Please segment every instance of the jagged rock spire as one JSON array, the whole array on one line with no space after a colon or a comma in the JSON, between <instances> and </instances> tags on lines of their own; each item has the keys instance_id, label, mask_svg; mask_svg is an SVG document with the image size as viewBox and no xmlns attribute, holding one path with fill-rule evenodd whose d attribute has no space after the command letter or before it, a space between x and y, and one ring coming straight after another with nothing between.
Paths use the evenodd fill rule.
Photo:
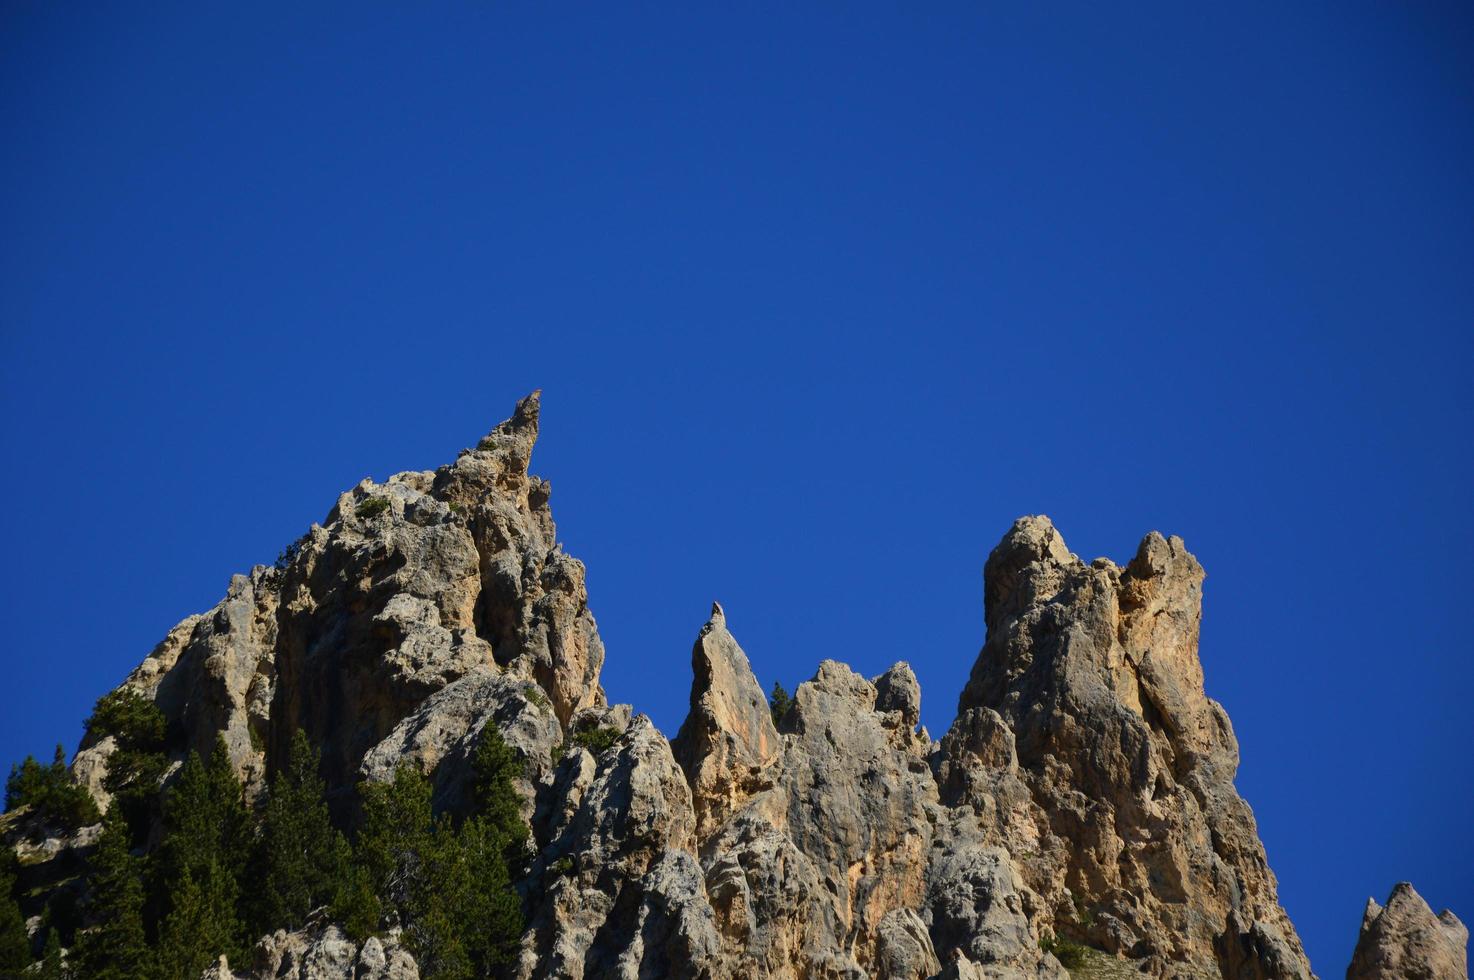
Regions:
<instances>
[{"instance_id":1,"label":"jagged rock spire","mask_svg":"<svg viewBox=\"0 0 1474 980\"><path fill-rule=\"evenodd\" d=\"M726 818L747 798L747 790L761 770L776 758L781 744L767 702L746 656L726 626L726 617L719 602L713 602L710 619L701 629L692 651L693 678L689 714L672 745L675 756L686 773L695 797L699 831L707 830Z\"/></svg>"},{"instance_id":2,"label":"jagged rock spire","mask_svg":"<svg viewBox=\"0 0 1474 980\"><path fill-rule=\"evenodd\" d=\"M959 702L959 718L944 743L938 770L964 799L994 792L974 757L988 744L1007 749L997 721L1014 734L1019 776L1031 791L1033 820L1004 811L1002 837L1011 843L1026 841L1030 825L1050 828L1023 866L1029 883L1055 911L1055 931L1096 947L1148 960L1151 972L1197 971L1212 975L1231 964L1239 977L1310 977L1310 968L1278 896L1250 810L1233 788L1238 748L1224 710L1205 695L1198 646L1203 570L1179 538L1149 533L1125 569L1103 558L1087 564L1072 554L1048 517L1019 518L990 555L985 570L987 640ZM999 798L972 800L979 813L1002 807Z\"/></svg>"},{"instance_id":3,"label":"jagged rock spire","mask_svg":"<svg viewBox=\"0 0 1474 980\"><path fill-rule=\"evenodd\" d=\"M1468 980L1466 948L1470 932L1453 913L1446 909L1437 915L1407 881L1395 886L1385 905L1379 905L1372 897L1367 900L1357 946L1346 974L1347 980L1403 980L1407 978Z\"/></svg>"}]
</instances>

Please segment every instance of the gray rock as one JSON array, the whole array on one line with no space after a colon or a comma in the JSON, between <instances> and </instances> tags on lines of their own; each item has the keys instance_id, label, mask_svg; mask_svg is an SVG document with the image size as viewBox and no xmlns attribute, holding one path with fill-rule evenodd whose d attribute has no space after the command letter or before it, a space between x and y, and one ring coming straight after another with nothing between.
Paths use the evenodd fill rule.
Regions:
<instances>
[{"instance_id":1,"label":"gray rock","mask_svg":"<svg viewBox=\"0 0 1474 980\"><path fill-rule=\"evenodd\" d=\"M335 925L316 919L300 930L290 932L282 930L262 939L255 948L253 967L245 973L231 973L225 956L204 975L205 980L419 980L419 971L413 957L393 940L385 941L373 936L361 944L353 942Z\"/></svg>"},{"instance_id":2,"label":"gray rock","mask_svg":"<svg viewBox=\"0 0 1474 980\"><path fill-rule=\"evenodd\" d=\"M875 977L879 980L928 980L941 970L926 923L911 909L894 909L883 918L877 931L877 953L875 965Z\"/></svg>"}]
</instances>

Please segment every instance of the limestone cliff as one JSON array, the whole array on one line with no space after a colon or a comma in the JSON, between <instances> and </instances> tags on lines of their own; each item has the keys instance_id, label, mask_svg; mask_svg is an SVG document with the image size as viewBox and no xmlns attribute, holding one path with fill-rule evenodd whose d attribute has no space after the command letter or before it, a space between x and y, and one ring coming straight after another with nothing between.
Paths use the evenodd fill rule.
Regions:
<instances>
[{"instance_id":1,"label":"limestone cliff","mask_svg":"<svg viewBox=\"0 0 1474 980\"><path fill-rule=\"evenodd\" d=\"M219 606L178 624L124 682L164 710L176 759L224 736L233 763L254 794L301 729L322 749L322 769L340 821L351 826L353 789L361 780L384 781L407 759L430 773L437 807L464 811L472 749L492 725L525 763L521 790L536 854L520 887L527 917L517 978L1030 978L1112 975L1289 980L1313 975L1277 892L1249 807L1233 789L1238 747L1224 709L1207 697L1197 651L1203 570L1179 539L1149 533L1126 566L1077 559L1046 517L1020 518L985 563L986 638L949 730L936 742L919 726L921 685L904 662L870 679L833 660L822 661L776 720L720 605L696 634L689 716L671 741L628 706L609 706L598 680L604 653L588 603L583 566L558 546L547 483L528 473L540 407L536 394L450 466L358 484L272 566L235 577ZM1436 918L1406 885L1383 907L1370 903L1350 978L1463 976L1466 933L1449 912ZM356 943L321 919L305 930L263 937L251 963L218 963L211 977L417 977L417 964L391 937ZM59 841L15 823L7 835L28 852L32 886L92 838ZM72 767L101 803L111 739L87 739ZM605 741L573 738L597 729Z\"/></svg>"}]
</instances>

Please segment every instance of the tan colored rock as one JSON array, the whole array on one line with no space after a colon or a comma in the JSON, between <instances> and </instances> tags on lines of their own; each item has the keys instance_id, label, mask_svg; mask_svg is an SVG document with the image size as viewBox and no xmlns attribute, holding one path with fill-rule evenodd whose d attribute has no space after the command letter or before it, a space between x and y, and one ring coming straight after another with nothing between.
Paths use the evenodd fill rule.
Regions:
<instances>
[{"instance_id":1,"label":"tan colored rock","mask_svg":"<svg viewBox=\"0 0 1474 980\"><path fill-rule=\"evenodd\" d=\"M608 707L599 679L604 653L588 603L583 564L562 553L549 507L550 485L528 473L541 409L536 392L452 465L356 485L272 567L234 577L221 603L178 624L124 683L159 704L171 723L175 761L222 738L253 793L300 729L323 749L322 771L340 824L352 823L353 786L412 763L430 775L437 810L463 811L474 746L494 728L526 763L521 788L537 854L520 888L530 916L516 977L725 980L758 975L778 980L1067 979L1063 966L1040 945L1049 935L1089 945L1087 973L1223 980L1306 980L1310 967L1283 909L1248 807L1232 787L1239 753L1226 713L1206 695L1197 649L1204 571L1179 539L1150 533L1127 565L1079 560L1044 516L1019 519L987 560L984 594L987 635L951 726L939 743L919 729L921 687L904 662L868 680L837 661L823 660L778 725L719 604L693 644L690 713L672 742L626 705ZM1450 912L1437 917L1403 884L1384 907L1370 902L1349 977L1465 977L1466 932ZM263 938L249 974L218 962L211 980L413 980L416 964L390 937L356 943L321 917L302 930ZM24 854L23 890L84 886L83 862L98 827L60 838L20 810L0 820L6 843ZM87 739L71 769L100 799L112 741Z\"/></svg>"},{"instance_id":2,"label":"tan colored rock","mask_svg":"<svg viewBox=\"0 0 1474 980\"><path fill-rule=\"evenodd\" d=\"M1310 977L1309 965L1282 907L1248 806L1232 788L1239 753L1225 712L1205 695L1197 650L1203 570L1178 539L1150 533L1125 569L1102 559L1088 565L1073 556L1046 517L1021 518L990 557L985 570L987 641L959 703L959 720L944 741L938 772L952 796L1006 829L996 836L1016 852L1027 886L1044 900L1050 927L1061 936L1154 962L1157 975L1218 975L1231 966L1237 976ZM1005 738L979 709L995 712L1013 734L1018 774L1033 799L1024 807L1008 790L1009 754Z\"/></svg>"},{"instance_id":3,"label":"tan colored rock","mask_svg":"<svg viewBox=\"0 0 1474 980\"><path fill-rule=\"evenodd\" d=\"M1349 980L1468 980L1467 951L1469 931L1451 911L1445 910L1436 916L1410 883L1402 882L1395 886L1385 905L1368 898L1355 953L1345 975Z\"/></svg>"},{"instance_id":4,"label":"tan colored rock","mask_svg":"<svg viewBox=\"0 0 1474 980\"><path fill-rule=\"evenodd\" d=\"M566 725L576 712L606 703L597 678L604 654L588 605L582 564L562 552L548 506L549 486L526 471L537 434L537 393L519 403L514 414L453 463L437 471L399 473L380 484L367 479L341 497L326 519L288 549L276 568L261 567L233 579L225 599L208 613L180 622L124 683L157 702L181 737L172 750L179 758L192 749L207 754L220 734L252 793L260 790L268 767L283 758L293 733L303 728L322 751L324 775L337 802L346 800L365 758L438 693L465 677L498 673L539 689L535 699L548 701L555 726ZM84 740L72 771L106 805L102 782L112 742ZM439 757L448 747L433 745L434 722L420 718L414 756L423 763ZM464 707L441 701L434 705L466 721ZM552 739L538 737L545 768Z\"/></svg>"},{"instance_id":5,"label":"tan colored rock","mask_svg":"<svg viewBox=\"0 0 1474 980\"><path fill-rule=\"evenodd\" d=\"M691 785L698 833L705 835L712 832L755 793L771 785L764 771L778 756L781 745L767 701L752 672L747 657L728 630L721 605L714 602L711 617L701 629L692 651L693 679L690 713L671 746Z\"/></svg>"}]
</instances>

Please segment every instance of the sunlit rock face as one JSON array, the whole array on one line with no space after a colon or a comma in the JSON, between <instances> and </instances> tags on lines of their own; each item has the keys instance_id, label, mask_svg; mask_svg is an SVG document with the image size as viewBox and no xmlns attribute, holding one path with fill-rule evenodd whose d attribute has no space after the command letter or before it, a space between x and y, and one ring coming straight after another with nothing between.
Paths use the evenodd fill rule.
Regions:
<instances>
[{"instance_id":1,"label":"sunlit rock face","mask_svg":"<svg viewBox=\"0 0 1474 980\"><path fill-rule=\"evenodd\" d=\"M1197 649L1204 571L1179 539L1150 533L1127 565L1078 559L1046 517L1021 517L985 561L985 639L951 725L938 742L919 727L922 687L904 662L868 679L818 650L814 672L776 719L720 604L694 633L689 717L672 740L628 705L608 706L598 678L605 655L586 596L584 567L557 544L548 484L528 472L540 419L537 393L451 465L358 484L272 566L235 577L217 607L182 621L123 683L153 699L168 717L174 758L222 739L253 796L301 729L322 748L322 770L338 820L351 829L357 783L388 780L406 762L430 774L436 809L465 812L473 751L483 732L494 728L525 762L520 789L536 855L519 886L527 921L516 978L1050 978L1117 975L1263 980L1312 976L1295 931L1281 907L1251 811L1233 788L1238 749L1225 711L1207 696ZM1370 902L1349 979L1464 976L1464 930L1450 912L1436 917L1406 885L1382 907ZM395 940L355 942L321 916L303 930L263 937L250 963L216 965L213 977L416 978L419 967ZM25 852L27 884L66 879L95 832L53 840L18 816L4 823L7 840ZM72 770L99 800L112 739L85 741Z\"/></svg>"},{"instance_id":2,"label":"sunlit rock face","mask_svg":"<svg viewBox=\"0 0 1474 980\"><path fill-rule=\"evenodd\" d=\"M1087 564L1073 555L1047 517L1018 520L989 558L985 570L987 641L959 702L959 719L943 743L940 766L951 796L994 824L1055 933L1119 955L1145 960L1150 971L1163 975L1308 978L1311 969L1277 894L1251 811L1233 788L1239 752L1226 712L1205 693L1197 651L1204 572L1180 539L1149 533L1125 568L1102 558ZM1006 777L990 774L985 758L1003 761ZM1021 801L1011 777L1028 787L1029 801Z\"/></svg>"},{"instance_id":3,"label":"sunlit rock face","mask_svg":"<svg viewBox=\"0 0 1474 980\"><path fill-rule=\"evenodd\" d=\"M1443 980L1468 980L1467 959L1468 930L1450 910L1444 910L1436 915L1408 882L1396 885L1384 906L1368 898L1355 953L1346 974L1347 980Z\"/></svg>"}]
</instances>

